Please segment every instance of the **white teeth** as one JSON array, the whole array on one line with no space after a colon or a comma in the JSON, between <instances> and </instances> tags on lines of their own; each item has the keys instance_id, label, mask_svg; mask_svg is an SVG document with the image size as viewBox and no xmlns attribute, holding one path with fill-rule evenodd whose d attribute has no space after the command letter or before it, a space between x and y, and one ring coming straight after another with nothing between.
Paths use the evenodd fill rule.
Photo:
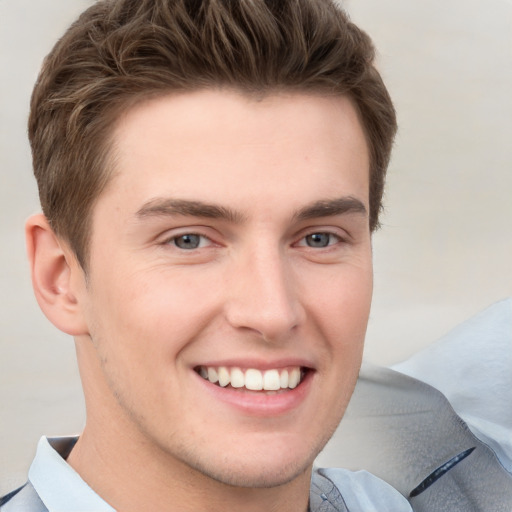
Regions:
<instances>
[{"instance_id":1,"label":"white teeth","mask_svg":"<svg viewBox=\"0 0 512 512\"><path fill-rule=\"evenodd\" d=\"M281 372L280 379L280 387L283 388L288 388L288 384L289 380L288 370L284 370Z\"/></svg>"},{"instance_id":2,"label":"white teeth","mask_svg":"<svg viewBox=\"0 0 512 512\"><path fill-rule=\"evenodd\" d=\"M263 372L257 369L248 369L244 372L241 368L235 367L230 369L224 366L218 367L205 367L203 366L198 368L198 373L205 379L222 387L230 385L234 388L240 388L244 387L249 390L256 391L264 390L269 392L269 393L283 389L295 389L301 381L302 373L300 367L294 367L286 369L271 369Z\"/></svg>"},{"instance_id":3,"label":"white teeth","mask_svg":"<svg viewBox=\"0 0 512 512\"><path fill-rule=\"evenodd\" d=\"M281 388L280 383L280 378L278 370L269 370L264 373L263 380L263 389L271 391L272 390L278 390Z\"/></svg>"},{"instance_id":4,"label":"white teeth","mask_svg":"<svg viewBox=\"0 0 512 512\"><path fill-rule=\"evenodd\" d=\"M208 367L207 371L208 375L208 380L212 383L216 383L218 380L218 375L216 369L211 367Z\"/></svg>"},{"instance_id":5,"label":"white teeth","mask_svg":"<svg viewBox=\"0 0 512 512\"><path fill-rule=\"evenodd\" d=\"M263 390L263 377L261 371L254 369L248 369L245 374L245 387L250 390Z\"/></svg>"},{"instance_id":6,"label":"white teeth","mask_svg":"<svg viewBox=\"0 0 512 512\"><path fill-rule=\"evenodd\" d=\"M244 374L241 369L237 368L233 368L231 371L231 383L232 387L237 388L239 388L244 387L245 383L245 379Z\"/></svg>"},{"instance_id":7,"label":"white teeth","mask_svg":"<svg viewBox=\"0 0 512 512\"><path fill-rule=\"evenodd\" d=\"M297 368L293 368L289 374L289 378L288 387L292 389L294 389L299 384L300 380L300 370Z\"/></svg>"},{"instance_id":8,"label":"white teeth","mask_svg":"<svg viewBox=\"0 0 512 512\"><path fill-rule=\"evenodd\" d=\"M223 387L227 386L230 382L230 374L229 370L225 367L219 367L218 372L219 384L222 388Z\"/></svg>"}]
</instances>

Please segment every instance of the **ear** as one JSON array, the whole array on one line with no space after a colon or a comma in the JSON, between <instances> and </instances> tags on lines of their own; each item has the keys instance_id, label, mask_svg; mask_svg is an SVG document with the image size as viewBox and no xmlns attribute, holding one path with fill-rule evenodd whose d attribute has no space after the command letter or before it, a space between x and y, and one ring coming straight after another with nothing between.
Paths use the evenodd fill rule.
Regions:
<instances>
[{"instance_id":1,"label":"ear","mask_svg":"<svg viewBox=\"0 0 512 512\"><path fill-rule=\"evenodd\" d=\"M30 265L33 288L38 303L45 316L60 330L70 335L77 336L88 332L82 309L82 305L78 299L86 290L84 273L72 250L57 237L43 214L32 215L27 221L25 231L28 257Z\"/></svg>"}]
</instances>

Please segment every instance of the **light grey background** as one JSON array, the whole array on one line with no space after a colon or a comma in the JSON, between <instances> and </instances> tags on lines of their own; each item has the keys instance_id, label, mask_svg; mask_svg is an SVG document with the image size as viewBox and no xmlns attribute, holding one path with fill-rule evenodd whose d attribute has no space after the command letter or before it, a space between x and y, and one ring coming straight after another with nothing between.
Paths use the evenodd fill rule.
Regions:
<instances>
[{"instance_id":1,"label":"light grey background","mask_svg":"<svg viewBox=\"0 0 512 512\"><path fill-rule=\"evenodd\" d=\"M380 68L388 84L399 113L400 130L390 171L383 228L375 237L375 299L369 327L366 355L370 361L385 364L401 360L445 333L450 328L490 304L512 294L511 262L512 248L512 142L512 0L347 0L345 4L354 21L371 33L379 50ZM24 249L23 222L29 214L39 209L25 133L29 96L41 61L64 29L90 2L85 0L0 0L0 226L1 234L0 275L0 494L23 482L39 436L79 432L85 417L72 340L56 331L40 313L32 295Z\"/></svg>"}]
</instances>

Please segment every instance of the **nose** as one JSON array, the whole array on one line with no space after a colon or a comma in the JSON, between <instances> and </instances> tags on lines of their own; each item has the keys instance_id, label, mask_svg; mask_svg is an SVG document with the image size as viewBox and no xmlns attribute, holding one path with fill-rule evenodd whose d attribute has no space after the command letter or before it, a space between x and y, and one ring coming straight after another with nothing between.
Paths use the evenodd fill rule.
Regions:
<instances>
[{"instance_id":1,"label":"nose","mask_svg":"<svg viewBox=\"0 0 512 512\"><path fill-rule=\"evenodd\" d=\"M226 318L231 326L254 333L267 342L276 342L283 339L302 323L304 313L297 292L297 283L290 263L278 248L266 248L260 247L242 256L228 278L228 299L225 306L226 310Z\"/></svg>"}]
</instances>

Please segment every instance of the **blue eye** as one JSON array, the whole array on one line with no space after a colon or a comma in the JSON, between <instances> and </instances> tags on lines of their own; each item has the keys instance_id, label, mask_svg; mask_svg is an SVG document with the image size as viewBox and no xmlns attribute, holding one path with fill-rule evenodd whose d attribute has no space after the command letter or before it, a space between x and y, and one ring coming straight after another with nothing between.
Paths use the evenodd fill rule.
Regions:
<instances>
[{"instance_id":1,"label":"blue eye","mask_svg":"<svg viewBox=\"0 0 512 512\"><path fill-rule=\"evenodd\" d=\"M313 248L323 248L327 247L338 241L338 237L330 233L313 233L306 236L304 240L306 245Z\"/></svg>"},{"instance_id":2,"label":"blue eye","mask_svg":"<svg viewBox=\"0 0 512 512\"><path fill-rule=\"evenodd\" d=\"M175 246L181 249L187 250L191 250L199 248L201 246L202 238L204 238L200 235L194 234L185 234L176 237L172 240Z\"/></svg>"}]
</instances>

